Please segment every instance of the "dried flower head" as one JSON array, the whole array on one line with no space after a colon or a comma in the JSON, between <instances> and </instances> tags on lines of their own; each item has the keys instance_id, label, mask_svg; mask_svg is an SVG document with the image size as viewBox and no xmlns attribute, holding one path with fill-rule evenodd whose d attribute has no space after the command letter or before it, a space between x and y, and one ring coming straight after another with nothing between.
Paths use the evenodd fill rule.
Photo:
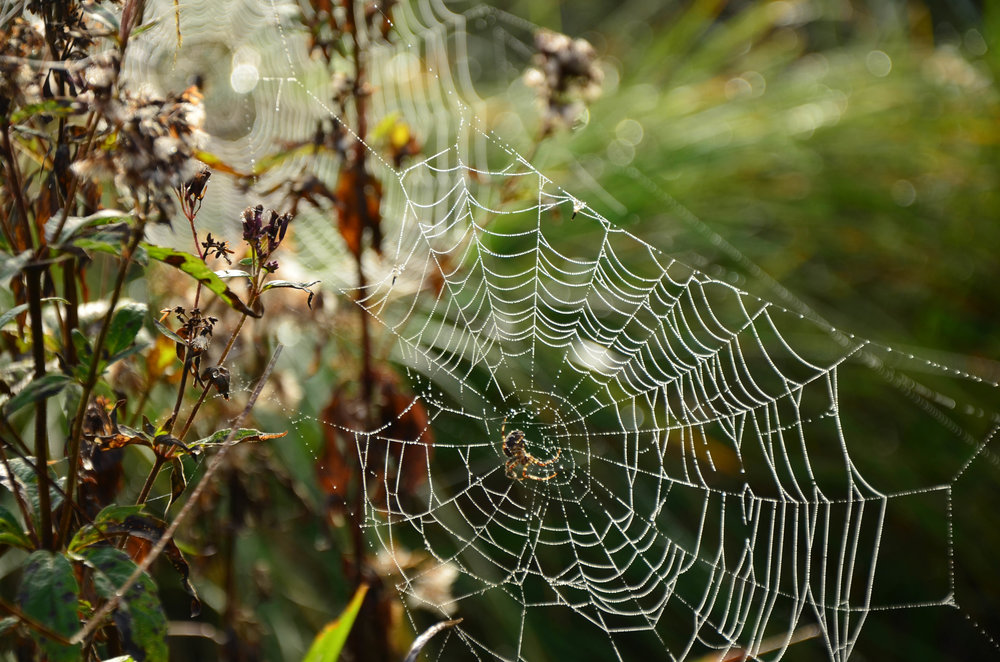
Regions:
<instances>
[{"instance_id":1,"label":"dried flower head","mask_svg":"<svg viewBox=\"0 0 1000 662\"><path fill-rule=\"evenodd\" d=\"M42 58L46 45L44 36L40 30L21 16L13 20L6 29L0 32L0 81L0 114L7 115L13 107L34 103L41 99L41 88L43 84L43 70L31 65L30 60Z\"/></svg>"},{"instance_id":2,"label":"dried flower head","mask_svg":"<svg viewBox=\"0 0 1000 662\"><path fill-rule=\"evenodd\" d=\"M543 133L547 134L558 126L571 126L579 117L585 106L600 97L604 74L597 63L596 54L591 44L583 39L572 39L566 35L547 30L539 30L535 36L536 54L533 61L534 66L526 71L524 77L525 84L535 89L544 109Z\"/></svg>"},{"instance_id":3,"label":"dried flower head","mask_svg":"<svg viewBox=\"0 0 1000 662\"><path fill-rule=\"evenodd\" d=\"M207 260L208 257L223 258L227 264L233 264L228 256L235 252L230 249L227 241L214 239L209 231L205 241L200 243L204 249L204 256Z\"/></svg>"},{"instance_id":4,"label":"dried flower head","mask_svg":"<svg viewBox=\"0 0 1000 662\"><path fill-rule=\"evenodd\" d=\"M242 215L243 233L243 238L251 249L251 256L257 266L269 272L274 272L278 267L278 262L267 260L278 247L285 236L289 224L292 219L292 215L288 213L279 215L275 210L270 209L265 212L263 205L258 205L254 207L245 209Z\"/></svg>"},{"instance_id":5,"label":"dried flower head","mask_svg":"<svg viewBox=\"0 0 1000 662\"><path fill-rule=\"evenodd\" d=\"M180 189L197 175L201 164L194 156L204 145L208 138L202 128L205 116L202 104L202 94L194 85L179 95L170 95L164 100L143 93L137 94L126 93L121 100L113 98L98 100L98 107L109 128L104 149L99 150L91 157L74 165L77 176L86 177L101 173L113 175L119 190L146 191L160 208L168 208L169 202L167 191Z\"/></svg>"}]
</instances>

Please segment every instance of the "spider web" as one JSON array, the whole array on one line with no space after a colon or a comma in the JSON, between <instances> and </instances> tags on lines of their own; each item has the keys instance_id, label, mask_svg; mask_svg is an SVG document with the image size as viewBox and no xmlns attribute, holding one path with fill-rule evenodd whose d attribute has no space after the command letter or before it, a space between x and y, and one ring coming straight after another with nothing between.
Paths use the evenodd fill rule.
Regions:
<instances>
[{"instance_id":1,"label":"spider web","mask_svg":"<svg viewBox=\"0 0 1000 662\"><path fill-rule=\"evenodd\" d=\"M383 257L368 261L369 285L359 289L337 272L348 257L328 219L306 216L296 221L304 270L318 272L371 315L430 423L411 439L380 430L348 430L369 476L364 526L374 550L387 560L415 631L454 613L466 620L433 645L440 659L541 659L568 653L577 659L697 659L777 659L799 649L846 661L875 620L881 632L906 632L925 615L960 614L949 627L995 654L995 619L973 587L982 558L973 553L976 531L955 529L956 499L967 484L996 484L996 382L858 337L830 325L778 286L765 281L765 297L685 265L562 188L490 127L491 106L475 92L471 66L494 65L479 83L498 88L527 60L532 25L487 7L456 14L438 1L421 0L394 9L395 44L369 46L375 118L398 112L424 141L423 158L397 170L370 149L385 189L383 216L391 220ZM335 117L320 67L309 61L288 5L274 0L244 0L230 5L227 26L210 23L214 39L224 32L260 73L256 88L229 106L235 138L218 129L217 152L253 163L274 141L306 139L319 119ZM399 473L378 470L393 463L422 462L426 480L416 491L404 486ZM503 433L522 429L529 458L510 466L502 448ZM186 44L200 39L198 9L184 7ZM458 574L450 592L432 594L425 586L437 574ZM642 172L634 175L685 218L686 212ZM290 414L296 427L343 422ZM916 519L937 535L906 537ZM929 629L928 647L947 644ZM934 458L929 465L908 463L916 455ZM431 562L412 564L413 552L423 553ZM499 622L476 616L487 607Z\"/></svg>"}]
</instances>

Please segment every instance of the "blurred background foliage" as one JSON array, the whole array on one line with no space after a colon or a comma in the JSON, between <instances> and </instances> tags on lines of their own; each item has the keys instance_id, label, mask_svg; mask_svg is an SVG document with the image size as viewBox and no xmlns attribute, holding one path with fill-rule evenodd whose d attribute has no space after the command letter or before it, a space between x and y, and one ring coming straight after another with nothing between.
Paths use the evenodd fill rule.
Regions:
<instances>
[{"instance_id":1,"label":"blurred background foliage","mask_svg":"<svg viewBox=\"0 0 1000 662\"><path fill-rule=\"evenodd\" d=\"M534 145L540 120L530 91L519 78L531 54L499 71L490 57L498 37L470 24L471 69L494 128L550 178L638 236L689 264L794 309L810 311L847 330L996 381L1000 376L997 326L1000 229L998 222L1000 11L995 3L853 0L647 2L643 0L580 2L509 0L495 5L534 24L589 39L606 63L605 95L589 108L585 123ZM316 423L343 371L354 329L331 325L336 346L320 349L304 344L289 349L293 363L312 371L281 376L259 415L269 429L293 427L297 441L235 448L231 467L205 503L203 518L182 535L206 606L205 629L174 623L173 651L177 659L214 659L231 632L241 644L222 649L227 659L300 659L315 632L338 613L353 591L339 550L352 547L341 516L329 518L315 468L324 440ZM956 489L955 553L960 601L982 617L978 624L947 608L878 613L869 618L852 660L964 660L996 657L1000 618L989 613L990 596L1000 595L1000 576L995 567L1000 531L990 525L997 496L994 473L978 471ZM606 635L533 619L521 634L528 659L606 659ZM936 455L921 456L917 424L898 423L892 448L867 452L874 476L933 471ZM388 574L373 598L395 625L387 637L404 651L412 635ZM854 425L880 427L897 406L863 390L844 396L861 408ZM477 628L498 624L518 632L518 615L506 604L484 604L471 616ZM948 537L942 530L923 528L919 508L902 519L911 529L887 533L919 545ZM885 568L887 586L910 586L921 581L921 567ZM826 648L816 640L791 647L785 660L827 660ZM185 613L188 597L168 580L160 583L168 614ZM455 12L473 11L478 3L448 2ZM285 340L304 331L288 322L281 327ZM181 25L195 18L189 4L181 3ZM469 650L456 644L445 649L456 660ZM294 391L294 411L280 407L284 397ZM298 113L291 95L284 112ZM166 26L171 3L161 3ZM957 468L941 469L942 482ZM531 46L527 27L521 43Z\"/></svg>"},{"instance_id":2,"label":"blurred background foliage","mask_svg":"<svg viewBox=\"0 0 1000 662\"><path fill-rule=\"evenodd\" d=\"M618 86L590 109L588 127L566 137L541 157L572 164L559 182L575 193L589 183L573 170L579 166L622 205L601 205L601 195L581 196L659 248L689 254L688 263L750 274L716 245L715 234L836 325L895 344L916 345L951 352L962 362L981 358L978 369L996 376L997 339L994 328L998 192L998 102L996 78L1000 65L995 39L1000 12L988 2L983 10L970 3L880 2L824 0L812 2L615 3L602 9L559 6L555 3L511 3L510 11L541 24L592 38L620 74ZM634 167L708 225L709 233L668 207L629 171Z\"/></svg>"}]
</instances>

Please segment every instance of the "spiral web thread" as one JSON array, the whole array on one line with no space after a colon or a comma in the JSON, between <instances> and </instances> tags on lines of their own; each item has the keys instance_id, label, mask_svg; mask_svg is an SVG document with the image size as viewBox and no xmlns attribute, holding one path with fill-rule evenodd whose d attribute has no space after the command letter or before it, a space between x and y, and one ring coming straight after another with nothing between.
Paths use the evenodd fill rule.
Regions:
<instances>
[{"instance_id":1,"label":"spiral web thread","mask_svg":"<svg viewBox=\"0 0 1000 662\"><path fill-rule=\"evenodd\" d=\"M359 290L328 267L347 258L326 219L298 219L302 262L311 272L320 271L376 320L430 425L416 438L394 438L389 430L348 430L366 467L368 503L363 524L376 553L387 561L415 630L425 628L429 616L464 615L467 620L433 644L441 659L541 659L567 628L584 624L605 648L573 653L625 659L643 650L656 659L679 660L742 653L753 659L779 659L792 644L811 638L834 660L848 660L869 619L887 613L956 608L976 635L998 650L979 610L963 605L956 582L953 494L965 474L984 468L996 480L997 383L833 329L801 305L777 305L673 260L558 186L487 127L488 104L477 95L470 77L470 24L489 36L493 67L524 59L533 26L487 7L456 14L435 0L397 5L393 12L394 42L369 45L373 116L399 114L424 141L423 157L395 170L373 145L369 153L385 189L383 204L387 241L383 259L369 261L369 285ZM245 0L229 13L235 43L251 43L265 53L245 139L217 146L253 160L269 147L268 140L307 137L318 118L336 117L286 5L276 0ZM875 401L903 438L901 452L937 452L936 474L895 472L898 456L882 457L880 429L868 429L851 412ZM937 536L918 545L886 537L891 521L931 517ZM507 469L502 433L525 432L525 452L536 459ZM905 586L880 586L880 569L899 562L921 568ZM415 489L394 472L374 468L422 462L426 481ZM493 625L470 617L480 604L509 617ZM426 588L439 575L458 576L449 593ZM296 415L295 426L343 423ZM906 433L921 430L920 446L907 447ZM642 173L636 173L655 195L669 197ZM186 41L198 34L187 13Z\"/></svg>"}]
</instances>

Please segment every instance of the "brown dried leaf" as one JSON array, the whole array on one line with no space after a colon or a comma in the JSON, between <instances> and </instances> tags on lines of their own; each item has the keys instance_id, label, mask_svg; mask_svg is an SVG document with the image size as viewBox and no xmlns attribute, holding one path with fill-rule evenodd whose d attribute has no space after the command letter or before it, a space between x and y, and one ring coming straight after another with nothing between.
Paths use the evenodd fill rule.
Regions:
<instances>
[{"instance_id":1,"label":"brown dried leaf","mask_svg":"<svg viewBox=\"0 0 1000 662\"><path fill-rule=\"evenodd\" d=\"M352 472L352 467L357 467L357 455L354 451L354 442L350 435L344 431L342 427L352 427L357 422L348 416L342 387L337 387L330 402L321 414L321 420L327 424L323 426L324 446L323 453L316 467L317 478L324 492L329 495L331 504L339 509L347 500Z\"/></svg>"},{"instance_id":2,"label":"brown dried leaf","mask_svg":"<svg viewBox=\"0 0 1000 662\"><path fill-rule=\"evenodd\" d=\"M354 168L343 168L338 181L336 192L338 211L338 228L348 247L355 256L360 256L364 246L363 240L366 234L370 234L370 240L373 248L381 254L381 239L382 241L380 207L382 192L381 183L365 171Z\"/></svg>"},{"instance_id":3,"label":"brown dried leaf","mask_svg":"<svg viewBox=\"0 0 1000 662\"><path fill-rule=\"evenodd\" d=\"M402 389L398 376L386 370L376 374L377 386L381 402L380 413L380 426L386 426L383 436L394 441L389 442L388 454L395 467L399 480L400 496L409 496L427 480L431 452L434 441L427 414L422 402L412 394ZM398 484L391 477L389 484ZM384 475L390 468L383 468ZM405 440L405 444L394 440Z\"/></svg>"}]
</instances>

